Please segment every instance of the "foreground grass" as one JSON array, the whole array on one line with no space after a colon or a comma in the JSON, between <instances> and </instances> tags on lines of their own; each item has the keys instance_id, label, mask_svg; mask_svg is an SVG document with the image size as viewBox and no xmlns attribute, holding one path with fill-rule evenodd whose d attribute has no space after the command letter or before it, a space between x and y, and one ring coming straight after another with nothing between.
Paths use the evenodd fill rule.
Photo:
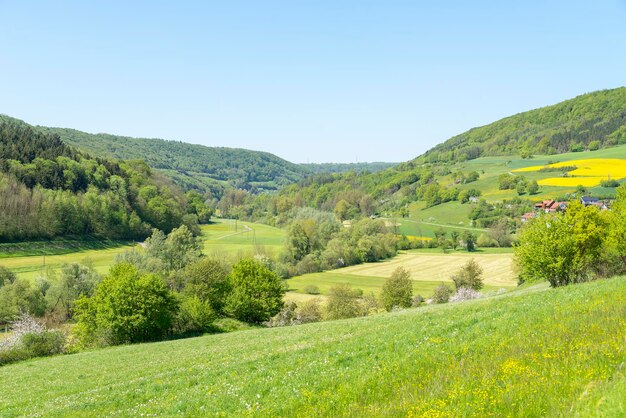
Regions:
<instances>
[{"instance_id":1,"label":"foreground grass","mask_svg":"<svg viewBox=\"0 0 626 418\"><path fill-rule=\"evenodd\" d=\"M0 409L5 417L18 415L73 416L113 415L134 416L145 414L201 416L212 415L307 416L622 416L626 413L624 364L626 360L626 279L618 278L580 285L453 305L430 306L378 316L294 327L254 330L160 343L121 347L25 362L0 368Z\"/></svg>"}]
</instances>

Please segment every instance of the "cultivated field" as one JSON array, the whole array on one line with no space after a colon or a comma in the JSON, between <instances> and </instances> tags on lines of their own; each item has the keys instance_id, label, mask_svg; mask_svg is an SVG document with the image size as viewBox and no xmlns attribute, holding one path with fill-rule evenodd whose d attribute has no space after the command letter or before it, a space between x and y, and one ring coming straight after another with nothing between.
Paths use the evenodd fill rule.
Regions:
<instances>
[{"instance_id":1,"label":"cultivated field","mask_svg":"<svg viewBox=\"0 0 626 418\"><path fill-rule=\"evenodd\" d=\"M626 160L622 159L611 159L595 158L593 159L585 159L569 160L544 166L534 166L517 169L513 172L529 172L538 171L544 168L577 167L568 172L568 177L550 177L539 181L539 185L574 187L581 185L588 187L598 186L602 180L626 178Z\"/></svg>"},{"instance_id":2,"label":"cultivated field","mask_svg":"<svg viewBox=\"0 0 626 418\"><path fill-rule=\"evenodd\" d=\"M518 416L617 417L626 415L626 377L623 366L626 362L626 286L624 277L541 291L515 291L505 296L461 303L429 306L362 318L282 328L261 329L158 343L126 346L27 361L0 368L0 408L3 416L199 416L412 416L451 417Z\"/></svg>"},{"instance_id":3,"label":"cultivated field","mask_svg":"<svg viewBox=\"0 0 626 418\"><path fill-rule=\"evenodd\" d=\"M290 292L286 295L288 300L302 300L315 296L305 295L305 286L310 285L318 286L323 296L333 286L340 284L347 284L355 288L361 289L366 293L378 294L386 278L390 276L396 268L402 266L410 272L413 283L414 293L428 298L441 282L452 283L451 276L464 264L473 257L484 270L485 291L503 288L511 289L516 287L517 280L513 267L513 255L509 253L494 254L468 253L456 252L449 254L416 251L401 254L389 260L373 263L368 263L320 273L314 273L296 277L288 280Z\"/></svg>"}]
</instances>

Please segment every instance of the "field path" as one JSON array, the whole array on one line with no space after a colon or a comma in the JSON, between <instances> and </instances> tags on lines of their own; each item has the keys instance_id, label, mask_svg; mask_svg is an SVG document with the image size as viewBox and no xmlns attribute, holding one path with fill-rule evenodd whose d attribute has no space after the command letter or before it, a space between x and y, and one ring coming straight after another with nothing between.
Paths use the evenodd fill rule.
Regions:
<instances>
[{"instance_id":1,"label":"field path","mask_svg":"<svg viewBox=\"0 0 626 418\"><path fill-rule=\"evenodd\" d=\"M245 233L251 231L253 231L253 228L251 228L246 225L244 225L244 230L220 236L214 239L215 241L223 239L229 237Z\"/></svg>"},{"instance_id":2,"label":"field path","mask_svg":"<svg viewBox=\"0 0 626 418\"><path fill-rule=\"evenodd\" d=\"M452 228L473 231L477 231L484 232L488 230L486 229L471 227L466 227L448 224L443 224L424 221L418 221L410 219L404 218L399 222L408 222L418 224L423 224L427 225L443 227L448 228ZM389 218L383 218L381 219L389 220Z\"/></svg>"}]
</instances>

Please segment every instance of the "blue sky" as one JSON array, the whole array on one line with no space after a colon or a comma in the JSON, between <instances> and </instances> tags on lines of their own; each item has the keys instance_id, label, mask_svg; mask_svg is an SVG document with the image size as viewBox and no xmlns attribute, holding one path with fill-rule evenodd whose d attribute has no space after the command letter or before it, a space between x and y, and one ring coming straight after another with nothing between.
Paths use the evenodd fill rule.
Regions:
<instances>
[{"instance_id":1,"label":"blue sky","mask_svg":"<svg viewBox=\"0 0 626 418\"><path fill-rule=\"evenodd\" d=\"M0 56L0 112L36 124L74 128L86 131L171 139L214 146L226 146L268 151L295 162L406 161L464 130L519 112L554 103L587 92L626 85L626 1L528 1L520 2L484 1L258 1L200 1L196 2L134 1L0 1L3 41Z\"/></svg>"}]
</instances>

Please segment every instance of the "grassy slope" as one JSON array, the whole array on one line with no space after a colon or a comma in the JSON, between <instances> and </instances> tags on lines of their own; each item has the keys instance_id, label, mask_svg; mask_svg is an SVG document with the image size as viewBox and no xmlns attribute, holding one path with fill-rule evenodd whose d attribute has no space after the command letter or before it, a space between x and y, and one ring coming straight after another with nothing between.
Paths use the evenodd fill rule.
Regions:
<instances>
[{"instance_id":1,"label":"grassy slope","mask_svg":"<svg viewBox=\"0 0 626 418\"><path fill-rule=\"evenodd\" d=\"M626 412L624 363L626 359L626 278L615 279L538 292L517 292L510 296L453 305L432 306L371 317L286 328L263 329L168 342L121 347L24 362L0 368L0 409L5 417L24 414L54 416L134 415L147 414L169 415L354 416L623 416Z\"/></svg>"}]
</instances>

